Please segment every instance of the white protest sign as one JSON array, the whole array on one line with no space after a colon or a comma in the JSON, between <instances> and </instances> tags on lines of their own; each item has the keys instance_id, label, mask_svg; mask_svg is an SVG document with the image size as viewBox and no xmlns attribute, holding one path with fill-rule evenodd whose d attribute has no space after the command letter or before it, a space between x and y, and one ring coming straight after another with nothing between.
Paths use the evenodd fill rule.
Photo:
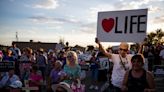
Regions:
<instances>
[{"instance_id":1,"label":"white protest sign","mask_svg":"<svg viewBox=\"0 0 164 92\"><path fill-rule=\"evenodd\" d=\"M97 36L100 41L107 42L120 42L124 41L129 42L139 42L143 41L146 36L147 22L147 9L139 9L137 10L130 10L118 11L100 12L98 14L97 31Z\"/></svg>"}]
</instances>

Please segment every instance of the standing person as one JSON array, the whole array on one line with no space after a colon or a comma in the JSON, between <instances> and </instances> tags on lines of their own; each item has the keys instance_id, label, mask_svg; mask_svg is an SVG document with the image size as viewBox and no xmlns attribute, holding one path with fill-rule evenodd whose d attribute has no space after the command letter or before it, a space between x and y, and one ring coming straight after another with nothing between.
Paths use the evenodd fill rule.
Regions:
<instances>
[{"instance_id":1,"label":"standing person","mask_svg":"<svg viewBox=\"0 0 164 92\"><path fill-rule=\"evenodd\" d=\"M125 74L122 86L122 88L121 88L123 92L155 92L155 82L153 78L153 74L150 72L149 72L143 68L144 62L143 56L139 54L135 55L134 55L131 60L132 65L132 69L126 72L126 74Z\"/></svg>"},{"instance_id":2,"label":"standing person","mask_svg":"<svg viewBox=\"0 0 164 92\"><path fill-rule=\"evenodd\" d=\"M148 52L148 70L151 71L153 70L154 60L155 62L154 51L154 47L152 46L150 46Z\"/></svg>"},{"instance_id":3,"label":"standing person","mask_svg":"<svg viewBox=\"0 0 164 92\"><path fill-rule=\"evenodd\" d=\"M113 86L113 88L114 92L121 92L121 87L125 72L130 69L131 69L131 63L130 61L132 56L133 56L132 54L128 54L128 49L129 47L127 43L125 42L121 42L120 46L119 44L119 49L118 54L115 54L107 53L102 46L99 40L96 38L96 42L99 46L99 48L104 54L105 55L110 59L111 59L112 63L113 63L113 67L111 79L111 83ZM139 51L143 51L141 49L141 47Z\"/></svg>"},{"instance_id":4,"label":"standing person","mask_svg":"<svg viewBox=\"0 0 164 92\"><path fill-rule=\"evenodd\" d=\"M62 68L64 68L64 66L66 63L66 52L64 51L60 51L58 54L58 55L57 59L61 61L63 64Z\"/></svg>"},{"instance_id":5,"label":"standing person","mask_svg":"<svg viewBox=\"0 0 164 92\"><path fill-rule=\"evenodd\" d=\"M92 75L91 81L92 83L90 87L89 88L89 89L93 89L98 90L98 85L97 87L98 83L98 74L99 70L98 72L99 65L98 61L96 59L96 52L94 52L93 51L92 56L90 60L90 62L91 68L90 66L91 70L91 77Z\"/></svg>"},{"instance_id":6,"label":"standing person","mask_svg":"<svg viewBox=\"0 0 164 92\"><path fill-rule=\"evenodd\" d=\"M34 55L31 54L33 54L33 50L30 48L28 47L24 49L22 53L22 55L19 60L20 62L20 68L19 66L20 72L20 76L22 80L27 80L29 76L30 72L31 66L32 65L35 63L35 59Z\"/></svg>"},{"instance_id":7,"label":"standing person","mask_svg":"<svg viewBox=\"0 0 164 92\"><path fill-rule=\"evenodd\" d=\"M145 44L143 52L145 64L144 62L144 67L147 71L148 69L148 56L149 48L148 44Z\"/></svg>"},{"instance_id":8,"label":"standing person","mask_svg":"<svg viewBox=\"0 0 164 92\"><path fill-rule=\"evenodd\" d=\"M21 55L21 51L20 50L16 45L16 43L12 42L12 47L10 49L12 52L13 56L16 61L15 62L15 73L18 75L20 75L19 67L19 63L18 59L19 59Z\"/></svg>"},{"instance_id":9,"label":"standing person","mask_svg":"<svg viewBox=\"0 0 164 92\"><path fill-rule=\"evenodd\" d=\"M10 50L12 50L14 58L17 60L18 60L21 55L21 51L20 50L16 45L16 43L12 42L12 46L11 46Z\"/></svg>"},{"instance_id":10,"label":"standing person","mask_svg":"<svg viewBox=\"0 0 164 92\"><path fill-rule=\"evenodd\" d=\"M16 58L15 60L12 54L13 53L12 50L11 51L8 47L6 53L4 56L2 60L2 61L15 62L16 60Z\"/></svg>"},{"instance_id":11,"label":"standing person","mask_svg":"<svg viewBox=\"0 0 164 92\"><path fill-rule=\"evenodd\" d=\"M51 70L53 69L53 65L54 65L57 59L57 58L53 50L49 50L47 58L48 60L48 67L47 72L49 76Z\"/></svg>"},{"instance_id":12,"label":"standing person","mask_svg":"<svg viewBox=\"0 0 164 92\"><path fill-rule=\"evenodd\" d=\"M44 51L42 48L40 48L39 53L39 54L36 58L36 62L38 67L42 74L43 80L45 83L46 81L46 67L48 63L45 56L43 55Z\"/></svg>"}]
</instances>

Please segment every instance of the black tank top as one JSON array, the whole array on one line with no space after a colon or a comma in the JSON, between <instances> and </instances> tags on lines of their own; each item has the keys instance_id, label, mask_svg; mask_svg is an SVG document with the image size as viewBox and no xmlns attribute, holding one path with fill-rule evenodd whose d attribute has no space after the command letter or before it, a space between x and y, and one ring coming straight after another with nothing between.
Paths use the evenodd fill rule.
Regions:
<instances>
[{"instance_id":1,"label":"black tank top","mask_svg":"<svg viewBox=\"0 0 164 92\"><path fill-rule=\"evenodd\" d=\"M149 87L148 86L148 85L146 77L146 73L145 69L143 75L139 78L134 78L132 75L132 70L129 71L128 80L128 85L127 83L128 88L128 92L144 92L144 89Z\"/></svg>"}]
</instances>

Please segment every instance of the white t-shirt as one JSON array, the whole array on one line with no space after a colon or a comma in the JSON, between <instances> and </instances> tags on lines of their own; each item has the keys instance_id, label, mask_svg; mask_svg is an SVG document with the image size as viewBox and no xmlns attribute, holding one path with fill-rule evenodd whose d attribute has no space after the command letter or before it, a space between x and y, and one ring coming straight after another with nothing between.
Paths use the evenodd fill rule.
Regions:
<instances>
[{"instance_id":1,"label":"white t-shirt","mask_svg":"<svg viewBox=\"0 0 164 92\"><path fill-rule=\"evenodd\" d=\"M127 69L131 69L132 65L131 63L131 59L133 55L131 54L126 54L128 55L124 58L122 57L118 54L112 54L112 58L111 58L113 63L113 67L112 76L111 80L113 85L117 87L121 88L122 82L126 71L125 70L122 64L121 65L121 61L122 59L122 61L124 64L126 68ZM121 58L121 60L119 59Z\"/></svg>"}]
</instances>

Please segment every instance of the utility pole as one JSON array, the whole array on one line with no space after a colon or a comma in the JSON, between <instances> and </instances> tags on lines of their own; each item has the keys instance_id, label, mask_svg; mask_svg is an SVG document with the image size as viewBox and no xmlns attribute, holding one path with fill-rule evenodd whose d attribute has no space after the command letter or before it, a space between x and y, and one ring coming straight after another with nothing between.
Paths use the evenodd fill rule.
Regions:
<instances>
[{"instance_id":1,"label":"utility pole","mask_svg":"<svg viewBox=\"0 0 164 92\"><path fill-rule=\"evenodd\" d=\"M18 32L16 32L16 41L18 41Z\"/></svg>"}]
</instances>

